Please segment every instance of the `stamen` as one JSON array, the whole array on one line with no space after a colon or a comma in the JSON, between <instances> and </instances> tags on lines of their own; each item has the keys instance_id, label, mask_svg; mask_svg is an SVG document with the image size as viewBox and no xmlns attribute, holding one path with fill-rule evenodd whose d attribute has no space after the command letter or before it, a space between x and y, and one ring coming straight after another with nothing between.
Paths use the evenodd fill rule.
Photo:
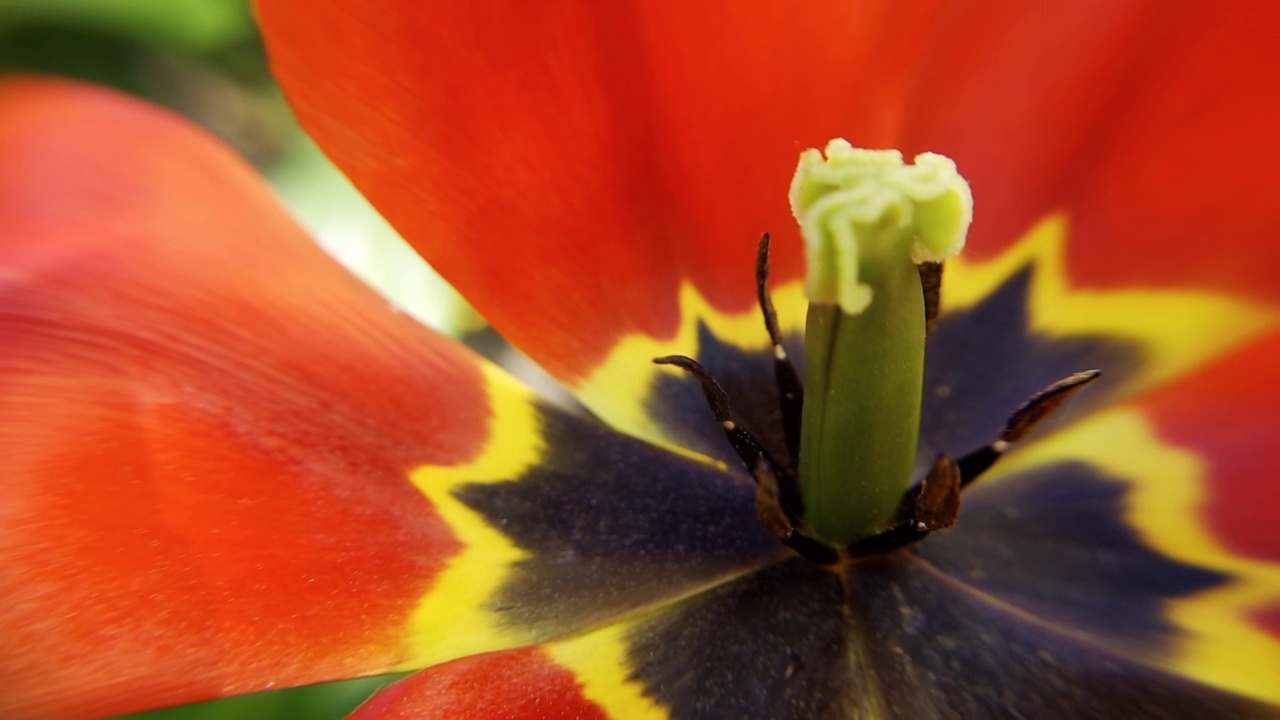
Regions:
<instances>
[{"instance_id":1,"label":"stamen","mask_svg":"<svg viewBox=\"0 0 1280 720\"><path fill-rule=\"evenodd\" d=\"M766 232L759 240L756 267L756 284L758 300L773 348L775 379L778 390L786 447L792 463L796 463L799 455L803 410L803 387L798 374L783 346L775 309L768 290L770 236Z\"/></svg>"},{"instance_id":2,"label":"stamen","mask_svg":"<svg viewBox=\"0 0 1280 720\"><path fill-rule=\"evenodd\" d=\"M948 528L955 524L959 509L961 485L960 469L954 459L939 453L922 483L915 505L914 518L917 524L921 529L933 531Z\"/></svg>"},{"instance_id":3,"label":"stamen","mask_svg":"<svg viewBox=\"0 0 1280 720\"><path fill-rule=\"evenodd\" d=\"M811 538L796 530L793 524L782 509L779 499L779 483L773 469L765 459L761 458L751 468L751 473L756 482L756 507L758 520L768 529L785 545L809 561L822 565L835 564L839 559L839 552L831 546Z\"/></svg>"},{"instance_id":4,"label":"stamen","mask_svg":"<svg viewBox=\"0 0 1280 720\"><path fill-rule=\"evenodd\" d=\"M864 557L886 553L916 542L928 536L932 532L950 527L955 524L958 515L961 485L960 469L953 459L943 454L939 454L921 484L904 494L901 508L909 508L906 519L900 519L889 528L879 533L852 543L848 549L851 557Z\"/></svg>"},{"instance_id":5,"label":"stamen","mask_svg":"<svg viewBox=\"0 0 1280 720\"><path fill-rule=\"evenodd\" d=\"M1031 432L1042 420L1061 406L1064 402L1089 383L1097 379L1101 374L1100 370L1095 369L1074 374L1052 384L1029 399L1012 414L1000 438L1009 443L1017 442Z\"/></svg>"},{"instance_id":6,"label":"stamen","mask_svg":"<svg viewBox=\"0 0 1280 720\"><path fill-rule=\"evenodd\" d=\"M1031 397L1013 412L997 440L964 456L958 462L945 455L938 455L924 481L903 494L894 522L888 529L852 543L848 548L850 557L864 557L889 552L921 540L932 532L954 525L958 514L960 491L977 479L997 461L1014 443L1026 437L1035 427L1073 395L1102 374L1100 370L1090 370L1071 375L1050 385Z\"/></svg>"},{"instance_id":7,"label":"stamen","mask_svg":"<svg viewBox=\"0 0 1280 720\"><path fill-rule=\"evenodd\" d=\"M888 529L854 542L848 547L847 551L850 557L868 557L887 553L914 543L928 536L931 531L913 520L896 523Z\"/></svg>"},{"instance_id":8,"label":"stamen","mask_svg":"<svg viewBox=\"0 0 1280 720\"><path fill-rule=\"evenodd\" d=\"M755 477L760 460L766 462L776 481L778 488L777 496L780 506L793 526L799 524L804 513L799 485L793 474L779 464L753 434L739 425L734 419L727 393L704 366L692 358L680 355L673 355L653 359L654 364L675 366L691 374L699 382L706 400L716 419L721 425L729 442L747 470Z\"/></svg>"},{"instance_id":9,"label":"stamen","mask_svg":"<svg viewBox=\"0 0 1280 720\"><path fill-rule=\"evenodd\" d=\"M749 469L756 483L756 502L757 516L762 525L780 539L789 538L795 531L794 524L782 508L779 498L780 490L776 475L767 461L762 458L758 458Z\"/></svg>"},{"instance_id":10,"label":"stamen","mask_svg":"<svg viewBox=\"0 0 1280 720\"><path fill-rule=\"evenodd\" d=\"M920 279L924 298L925 320L925 329L926 335L931 334L936 327L940 310L940 298L943 270L943 262L923 262L916 266Z\"/></svg>"},{"instance_id":11,"label":"stamen","mask_svg":"<svg viewBox=\"0 0 1280 720\"><path fill-rule=\"evenodd\" d=\"M1012 445L1027 436L1045 419L1076 393L1101 376L1101 371L1095 369L1076 373L1053 383L1035 394L1013 412L997 440L960 458L958 465L960 469L962 487L972 483L994 464Z\"/></svg>"},{"instance_id":12,"label":"stamen","mask_svg":"<svg viewBox=\"0 0 1280 720\"><path fill-rule=\"evenodd\" d=\"M694 376L698 380L708 404L734 450L755 481L757 516L762 525L786 545L803 557L818 564L833 564L839 559L838 551L826 544L808 537L795 529L803 523L804 511L800 488L794 474L779 464L753 434L740 426L734 419L727 393L704 366L692 358L680 355L654 358L653 363L678 367Z\"/></svg>"}]
</instances>

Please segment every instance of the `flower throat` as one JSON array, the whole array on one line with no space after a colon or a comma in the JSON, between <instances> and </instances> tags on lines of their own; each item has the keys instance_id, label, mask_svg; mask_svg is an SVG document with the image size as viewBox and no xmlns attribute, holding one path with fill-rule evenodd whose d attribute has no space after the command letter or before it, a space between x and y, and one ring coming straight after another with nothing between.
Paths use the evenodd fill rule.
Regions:
<instances>
[{"instance_id":1,"label":"flower throat","mask_svg":"<svg viewBox=\"0 0 1280 720\"><path fill-rule=\"evenodd\" d=\"M925 340L939 313L943 261L961 250L972 215L971 193L950 159L925 153L906 166L899 152L858 150L842 140L833 140L823 155L814 149L802 153L791 191L791 204L806 242L808 311L805 336L805 383L786 352L768 287L769 235L761 237L756 258L756 294L770 340L788 462L781 462L734 416L728 395L709 370L689 356L656 357L654 363L677 366L695 378L730 444L755 482L757 517L764 527L801 556L822 565L889 552L956 523L961 492L1073 394L1100 375L1096 370L1076 373L1050 385L1014 410L996 439L957 458L939 453L919 483L911 482L919 435Z\"/></svg>"}]
</instances>

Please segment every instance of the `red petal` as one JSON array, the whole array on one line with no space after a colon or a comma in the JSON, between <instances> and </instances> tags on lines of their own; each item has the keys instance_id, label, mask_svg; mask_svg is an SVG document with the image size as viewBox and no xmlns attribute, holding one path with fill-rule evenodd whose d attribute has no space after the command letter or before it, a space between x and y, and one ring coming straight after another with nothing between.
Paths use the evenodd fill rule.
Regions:
<instances>
[{"instance_id":1,"label":"red petal","mask_svg":"<svg viewBox=\"0 0 1280 720\"><path fill-rule=\"evenodd\" d=\"M1280 638L1280 605L1267 611L1261 612L1257 614L1256 619L1257 624L1262 627L1275 636Z\"/></svg>"},{"instance_id":2,"label":"red petal","mask_svg":"<svg viewBox=\"0 0 1280 720\"><path fill-rule=\"evenodd\" d=\"M17 80L0 86L0 529L0 716L76 718L382 670L404 659L403 626L444 561L460 547L424 496L405 479L408 469L422 463L452 464L466 459L484 444L488 411L473 357L395 312L315 249L275 204L268 189L231 153L180 120L114 94L57 81Z\"/></svg>"},{"instance_id":3,"label":"red petal","mask_svg":"<svg viewBox=\"0 0 1280 720\"><path fill-rule=\"evenodd\" d=\"M975 186L979 206L973 246L980 257L1011 242L1049 211L1067 210L1074 225L1071 275L1090 283L1206 284L1280 298L1265 261L1280 225L1266 177L1280 159L1280 95L1266 92L1280 75L1280 58L1266 36L1280 10L1272 3L1170 9L1166 3L969 4L837 2L778 7L670 3L538 4L485 11L468 4L365 3L260 0L260 12L276 70L307 128L390 219L504 334L558 376L577 384L627 331L668 338L676 329L676 286L689 279L720 309L749 309L751 241L763 229L778 233L778 278L797 274L798 246L784 193L798 150L841 134L860 144L952 153ZM1229 253L1202 247L1221 238L1244 247Z\"/></svg>"},{"instance_id":4,"label":"red petal","mask_svg":"<svg viewBox=\"0 0 1280 720\"><path fill-rule=\"evenodd\" d=\"M745 14L738 4L548 2L485 7L467 3L263 1L257 6L277 74L307 129L391 221L500 331L561 379L581 380L626 331L668 338L677 330L677 286L688 279L720 310L753 308L752 253L761 231L778 232L775 278L796 277L801 256L785 193L799 150L856 129L863 143L884 144L898 119L890 97L909 77L907 60L922 41L914 26L928 17L923 7L873 10L827 1L815 12L796 14L791 7L758 5Z\"/></svg>"},{"instance_id":5,"label":"red petal","mask_svg":"<svg viewBox=\"0 0 1280 720\"><path fill-rule=\"evenodd\" d=\"M1205 510L1211 527L1230 550L1280 564L1280 495L1277 490L1274 454L1280 419L1280 330L1255 342L1215 364L1145 398L1141 404L1169 441L1194 451L1207 462L1212 495L1206 499Z\"/></svg>"},{"instance_id":6,"label":"red petal","mask_svg":"<svg viewBox=\"0 0 1280 720\"><path fill-rule=\"evenodd\" d=\"M1273 30L1280 22L1280 5L1269 2L1234 2L1175 7L1163 2L1113 3L1103 1L1043 5L1021 3L1016 13L987 3L954 4L908 102L901 139L907 150L933 149L953 156L976 190L976 217L971 244L974 253L985 257L1014 239L1049 211L1065 211L1071 223L1070 273L1075 282L1108 286L1210 287L1280 301L1273 268L1280 255L1280 210L1274 200L1274 172L1280 161L1280 53L1275 52Z\"/></svg>"},{"instance_id":7,"label":"red petal","mask_svg":"<svg viewBox=\"0 0 1280 720\"><path fill-rule=\"evenodd\" d=\"M352 720L373 720L393 718L469 718L475 720L604 720L607 716L602 708L584 697L581 684L572 672L557 664L538 647L531 647L466 658L418 672L382 690L348 717Z\"/></svg>"}]
</instances>

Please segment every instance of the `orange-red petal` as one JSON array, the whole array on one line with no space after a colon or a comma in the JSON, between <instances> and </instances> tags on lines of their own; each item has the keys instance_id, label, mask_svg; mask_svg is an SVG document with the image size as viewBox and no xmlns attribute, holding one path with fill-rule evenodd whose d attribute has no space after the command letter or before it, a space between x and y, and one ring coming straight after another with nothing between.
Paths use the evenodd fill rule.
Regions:
<instances>
[{"instance_id":1,"label":"orange-red petal","mask_svg":"<svg viewBox=\"0 0 1280 720\"><path fill-rule=\"evenodd\" d=\"M1210 492L1203 507L1210 527L1230 551L1280 564L1280 488L1276 478L1274 454L1280 425L1280 331L1275 331L1195 374L1143 398L1139 405L1152 418L1161 434L1171 442L1196 452L1206 464Z\"/></svg>"},{"instance_id":2,"label":"orange-red petal","mask_svg":"<svg viewBox=\"0 0 1280 720\"><path fill-rule=\"evenodd\" d=\"M365 4L260 0L259 10L275 69L308 130L385 214L505 335L559 377L575 385L587 378L626 332L666 338L676 333L678 289L687 280L719 310L745 310L751 306L750 251L758 232L774 231L777 279L797 274L798 246L784 193L798 150L841 134L860 145L949 152L972 181L978 201L972 251L981 258L1011 243L1049 212L1065 211L1072 227L1069 275L1080 284L1204 285L1280 299L1268 268L1280 222L1266 177L1280 159L1280 93L1280 59L1265 36L1280 11L1270 2L1172 8L1167 3L951 4L932 2L823 2L794 6L664 3L549 3L503 7L405 2Z\"/></svg>"},{"instance_id":3,"label":"orange-red petal","mask_svg":"<svg viewBox=\"0 0 1280 720\"><path fill-rule=\"evenodd\" d=\"M278 208L266 186L228 150L170 115L109 92L57 81L19 79L0 83L0 586L0 716L77 718L376 671L404 660L403 627L443 562L461 546L424 495L406 479L412 466L464 462L484 444L488 411L479 369L472 356L397 313L319 252Z\"/></svg>"},{"instance_id":4,"label":"orange-red petal","mask_svg":"<svg viewBox=\"0 0 1280 720\"><path fill-rule=\"evenodd\" d=\"M785 195L799 150L855 129L862 143L886 144L896 121L888 96L906 80L907 61L923 41L914 28L928 17L927 6L870 8L842 2L816 2L797 14L792 7L729 3L546 3L491 5L404 2L360 3L265 0L257 6L275 70L307 130L401 232L506 336L561 379L580 382L625 332L673 336L679 321L677 297L681 284L689 281L720 311L753 308L752 256L761 231L776 232L775 278L795 278L801 252Z\"/></svg>"},{"instance_id":5,"label":"orange-red petal","mask_svg":"<svg viewBox=\"0 0 1280 720\"><path fill-rule=\"evenodd\" d=\"M440 718L469 718L475 720L605 720L608 716L601 707L584 696L582 685L572 671L558 664L538 646L465 658L418 672L383 689L349 716L349 720L372 720Z\"/></svg>"},{"instance_id":6,"label":"orange-red petal","mask_svg":"<svg viewBox=\"0 0 1280 720\"><path fill-rule=\"evenodd\" d=\"M1280 257L1280 219L1272 178L1280 158L1280 54L1274 52L1272 30L1280 21L1280 5L1268 2L1231 2L1175 6L1160 2L1114 3L1104 1L1052 5L972 3L951 5L939 19L940 30L906 104L899 141L907 151L934 150L953 156L975 189L976 213L970 246L973 256L986 257L1013 241L1048 212L1064 212L1071 226L1067 271L1074 282L1090 286L1195 287L1236 292L1280 303L1272 268Z\"/></svg>"}]
</instances>

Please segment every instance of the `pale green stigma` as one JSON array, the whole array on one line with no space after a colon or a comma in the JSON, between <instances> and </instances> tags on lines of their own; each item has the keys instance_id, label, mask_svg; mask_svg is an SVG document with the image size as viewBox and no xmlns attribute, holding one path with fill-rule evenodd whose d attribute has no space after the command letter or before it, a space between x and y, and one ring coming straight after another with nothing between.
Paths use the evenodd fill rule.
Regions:
<instances>
[{"instance_id":1,"label":"pale green stigma","mask_svg":"<svg viewBox=\"0 0 1280 720\"><path fill-rule=\"evenodd\" d=\"M954 161L935 153L918 154L908 166L898 150L867 150L855 148L843 139L830 140L824 154L813 148L802 153L790 190L791 205L807 246L807 293L812 303L838 304L845 313L858 314L872 301L872 286L861 281L859 268L867 262L883 262L902 253L914 263L943 260L961 251L972 216L972 194L966 181L958 174Z\"/></svg>"}]
</instances>

